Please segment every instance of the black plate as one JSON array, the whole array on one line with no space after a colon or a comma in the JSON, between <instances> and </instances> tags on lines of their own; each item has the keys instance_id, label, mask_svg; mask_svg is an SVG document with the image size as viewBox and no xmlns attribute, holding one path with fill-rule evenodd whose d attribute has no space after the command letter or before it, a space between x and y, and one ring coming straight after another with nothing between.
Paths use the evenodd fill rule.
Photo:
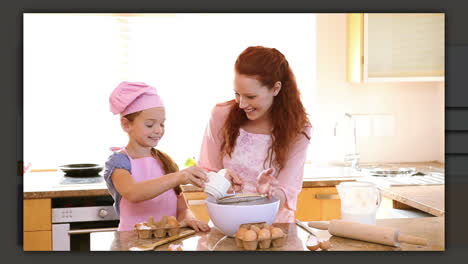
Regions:
<instances>
[{"instance_id":1,"label":"black plate","mask_svg":"<svg viewBox=\"0 0 468 264\"><path fill-rule=\"evenodd\" d=\"M65 176L74 177L95 177L100 176L99 174L103 169L103 167L97 164L86 164L82 163L84 164L70 164L59 166L60 169L64 172L65 172Z\"/></svg>"}]
</instances>

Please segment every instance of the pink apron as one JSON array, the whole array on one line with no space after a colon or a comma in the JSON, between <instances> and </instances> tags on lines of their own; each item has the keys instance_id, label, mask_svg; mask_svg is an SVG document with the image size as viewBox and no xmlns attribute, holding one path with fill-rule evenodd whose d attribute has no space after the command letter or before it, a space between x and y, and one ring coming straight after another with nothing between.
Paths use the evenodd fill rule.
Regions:
<instances>
[{"instance_id":1,"label":"pink apron","mask_svg":"<svg viewBox=\"0 0 468 264\"><path fill-rule=\"evenodd\" d=\"M152 199L140 202L133 203L122 197L120 203L120 221L118 231L129 231L134 230L134 224L147 221L149 216L153 216L155 221L159 221L164 216L172 216L177 217L177 196L173 188ZM158 161L152 157L145 157L136 159L132 159L127 153L131 163L131 174L135 181L138 182L158 178L166 174L161 166L160 166ZM123 150L126 153L125 147Z\"/></svg>"}]
</instances>

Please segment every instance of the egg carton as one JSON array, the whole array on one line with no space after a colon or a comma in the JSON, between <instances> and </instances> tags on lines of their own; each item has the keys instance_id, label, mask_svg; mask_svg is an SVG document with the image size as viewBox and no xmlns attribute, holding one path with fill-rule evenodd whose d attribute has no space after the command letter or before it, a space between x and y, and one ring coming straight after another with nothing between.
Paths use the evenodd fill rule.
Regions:
<instances>
[{"instance_id":1,"label":"egg carton","mask_svg":"<svg viewBox=\"0 0 468 264\"><path fill-rule=\"evenodd\" d=\"M135 224L135 230L138 234L138 238L143 239L149 239L154 237L158 238L162 238L168 236L173 236L179 234L181 228L180 224L174 216L163 216L159 222L155 222L151 215L146 222L140 223Z\"/></svg>"},{"instance_id":2,"label":"egg carton","mask_svg":"<svg viewBox=\"0 0 468 264\"><path fill-rule=\"evenodd\" d=\"M274 248L278 248L283 246L286 239L286 235L281 228L277 227L271 226L264 222L258 223L249 223L240 225L240 226L235 236L236 247L242 248L246 250L267 249L272 247Z\"/></svg>"}]
</instances>

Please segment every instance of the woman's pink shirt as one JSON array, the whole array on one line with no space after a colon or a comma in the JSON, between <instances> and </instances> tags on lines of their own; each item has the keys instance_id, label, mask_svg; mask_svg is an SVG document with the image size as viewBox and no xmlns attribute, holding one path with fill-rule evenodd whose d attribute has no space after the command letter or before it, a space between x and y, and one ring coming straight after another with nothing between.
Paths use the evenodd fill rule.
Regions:
<instances>
[{"instance_id":1,"label":"woman's pink shirt","mask_svg":"<svg viewBox=\"0 0 468 264\"><path fill-rule=\"evenodd\" d=\"M241 128L236 142L236 146L230 157L226 156L222 157L220 148L223 140L222 133L222 128L229 112L230 106L226 105L216 105L212 111L211 117L205 131L201 148L199 161L198 162L199 166L211 171L218 171L224 168L229 168L233 170L237 173L244 183L243 192L256 192L257 182L258 175L264 170L270 168L268 160L264 162L268 154L268 150L271 143L271 135L249 133ZM296 209L297 197L302 188L304 163L305 163L307 151L311 131L311 127L306 127L304 131L309 138L301 133L292 146L284 167L279 171L275 167L275 176L279 183L278 187L283 191L286 197L286 202L280 210L274 222L286 222L291 223L295 221L294 213Z\"/></svg>"}]
</instances>

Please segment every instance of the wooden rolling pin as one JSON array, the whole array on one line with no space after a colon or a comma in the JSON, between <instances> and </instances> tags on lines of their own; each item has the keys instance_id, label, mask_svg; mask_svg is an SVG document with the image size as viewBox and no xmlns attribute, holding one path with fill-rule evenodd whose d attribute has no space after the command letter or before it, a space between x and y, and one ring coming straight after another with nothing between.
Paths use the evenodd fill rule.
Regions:
<instances>
[{"instance_id":1,"label":"wooden rolling pin","mask_svg":"<svg viewBox=\"0 0 468 264\"><path fill-rule=\"evenodd\" d=\"M427 245L427 241L426 239L410 235L403 234L396 228L365 224L341 220L333 220L329 221L316 221L308 222L309 227L326 230L332 235L375 243L399 247L400 242L419 245Z\"/></svg>"}]
</instances>

